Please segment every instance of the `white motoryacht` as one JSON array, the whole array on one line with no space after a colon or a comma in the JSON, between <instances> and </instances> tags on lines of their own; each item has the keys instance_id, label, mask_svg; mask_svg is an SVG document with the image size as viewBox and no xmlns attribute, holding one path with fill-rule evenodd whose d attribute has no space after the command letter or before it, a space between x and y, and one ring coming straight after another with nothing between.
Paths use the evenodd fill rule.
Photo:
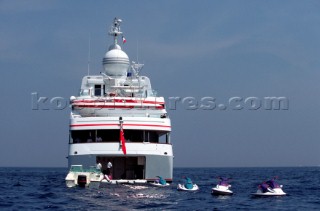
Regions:
<instances>
[{"instance_id":1,"label":"white motoryacht","mask_svg":"<svg viewBox=\"0 0 320 211\"><path fill-rule=\"evenodd\" d=\"M173 178L173 154L172 145L170 140L171 122L165 108L165 102L163 97L158 97L156 91L152 89L150 79L146 76L140 76L140 71L144 65L129 60L128 56L121 48L119 40L125 41L120 26L123 20L115 18L108 35L113 36L113 41L103 59L103 71L98 75L88 75L83 77L79 96L71 96L70 101L72 111L70 115L70 130L68 164L70 170L66 178L67 187L79 185L87 185L93 182L99 182L103 180L103 175L108 173L112 184L127 182L154 182L160 176L170 183ZM98 163L102 164L101 172L93 167ZM107 162L112 163L112 169L107 169Z\"/></svg>"}]
</instances>

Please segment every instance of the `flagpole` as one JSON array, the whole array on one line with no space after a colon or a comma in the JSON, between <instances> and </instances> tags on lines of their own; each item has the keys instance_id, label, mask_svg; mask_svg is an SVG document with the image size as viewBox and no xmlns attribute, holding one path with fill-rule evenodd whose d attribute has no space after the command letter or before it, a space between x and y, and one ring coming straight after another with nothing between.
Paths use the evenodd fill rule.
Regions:
<instances>
[{"instance_id":1,"label":"flagpole","mask_svg":"<svg viewBox=\"0 0 320 211\"><path fill-rule=\"evenodd\" d=\"M121 116L119 117L120 127L120 147L122 147L122 134L121 136L123 129L123 121Z\"/></svg>"},{"instance_id":2,"label":"flagpole","mask_svg":"<svg viewBox=\"0 0 320 211\"><path fill-rule=\"evenodd\" d=\"M126 150L125 139L123 129L123 122L122 117L119 117L120 127L120 145L122 150L124 154L125 156L126 154Z\"/></svg>"}]
</instances>

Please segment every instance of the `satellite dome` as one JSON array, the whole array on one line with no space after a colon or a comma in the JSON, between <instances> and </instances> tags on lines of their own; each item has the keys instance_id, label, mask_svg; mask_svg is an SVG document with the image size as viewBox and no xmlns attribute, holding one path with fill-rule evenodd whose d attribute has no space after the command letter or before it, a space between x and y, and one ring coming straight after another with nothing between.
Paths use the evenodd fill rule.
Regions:
<instances>
[{"instance_id":1,"label":"satellite dome","mask_svg":"<svg viewBox=\"0 0 320 211\"><path fill-rule=\"evenodd\" d=\"M109 47L109 51L107 52L106 53L103 59L103 64L105 72L106 75L116 77L126 76L130 65L129 58L127 54L123 51L122 51L120 46L118 44L114 44Z\"/></svg>"}]
</instances>

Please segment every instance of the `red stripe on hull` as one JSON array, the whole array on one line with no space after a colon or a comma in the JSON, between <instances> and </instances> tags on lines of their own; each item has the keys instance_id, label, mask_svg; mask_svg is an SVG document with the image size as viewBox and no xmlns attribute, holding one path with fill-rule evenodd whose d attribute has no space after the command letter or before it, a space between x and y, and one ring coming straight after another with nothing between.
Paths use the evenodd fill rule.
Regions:
<instances>
[{"instance_id":1,"label":"red stripe on hull","mask_svg":"<svg viewBox=\"0 0 320 211\"><path fill-rule=\"evenodd\" d=\"M136 106L124 106L108 105L72 105L76 108L98 108L96 109L102 108L100 109L104 108L121 109L128 109L139 108L148 109L146 108L153 109L164 109L164 107L162 106L155 106L157 107L151 106L145 106L143 107L138 105Z\"/></svg>"},{"instance_id":2,"label":"red stripe on hull","mask_svg":"<svg viewBox=\"0 0 320 211\"><path fill-rule=\"evenodd\" d=\"M80 103L130 103L147 104L158 104L163 105L164 103L165 102L153 101L145 101L129 100L116 99L114 100L75 100L71 103L73 104Z\"/></svg>"},{"instance_id":3,"label":"red stripe on hull","mask_svg":"<svg viewBox=\"0 0 320 211\"><path fill-rule=\"evenodd\" d=\"M72 127L83 127L98 126L119 126L119 124L73 124L69 126ZM139 124L123 124L123 126L138 126L153 127L160 127L171 128L171 126L157 125L140 124Z\"/></svg>"}]
</instances>

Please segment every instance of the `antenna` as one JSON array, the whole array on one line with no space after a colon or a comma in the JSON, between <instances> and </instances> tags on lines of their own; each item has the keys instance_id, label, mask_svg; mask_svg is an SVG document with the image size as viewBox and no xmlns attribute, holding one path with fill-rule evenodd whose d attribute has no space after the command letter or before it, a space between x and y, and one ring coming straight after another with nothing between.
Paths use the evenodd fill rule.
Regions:
<instances>
[{"instance_id":1,"label":"antenna","mask_svg":"<svg viewBox=\"0 0 320 211\"><path fill-rule=\"evenodd\" d=\"M88 75L89 77L90 71L90 67L91 53L91 33L89 34L89 38L88 49L89 47L88 52L88 62L87 67Z\"/></svg>"},{"instance_id":2,"label":"antenna","mask_svg":"<svg viewBox=\"0 0 320 211\"><path fill-rule=\"evenodd\" d=\"M120 25L122 22L122 20L118 18L114 18L114 20L113 27L112 25L108 34L109 34L109 35L114 37L114 45L117 45L117 37L123 34L120 29Z\"/></svg>"},{"instance_id":3,"label":"antenna","mask_svg":"<svg viewBox=\"0 0 320 211\"><path fill-rule=\"evenodd\" d=\"M134 72L134 74L136 77L140 74L139 73L143 67L145 65L143 64L137 63L133 61L131 63L131 68Z\"/></svg>"},{"instance_id":4,"label":"antenna","mask_svg":"<svg viewBox=\"0 0 320 211\"><path fill-rule=\"evenodd\" d=\"M137 39L137 56L136 54L137 58L137 62L139 63L139 41Z\"/></svg>"},{"instance_id":5,"label":"antenna","mask_svg":"<svg viewBox=\"0 0 320 211\"><path fill-rule=\"evenodd\" d=\"M133 70L135 77L137 77L142 69L144 65L144 64L139 63L139 42L137 38L137 43L136 62L134 61L131 62L131 69Z\"/></svg>"}]
</instances>

